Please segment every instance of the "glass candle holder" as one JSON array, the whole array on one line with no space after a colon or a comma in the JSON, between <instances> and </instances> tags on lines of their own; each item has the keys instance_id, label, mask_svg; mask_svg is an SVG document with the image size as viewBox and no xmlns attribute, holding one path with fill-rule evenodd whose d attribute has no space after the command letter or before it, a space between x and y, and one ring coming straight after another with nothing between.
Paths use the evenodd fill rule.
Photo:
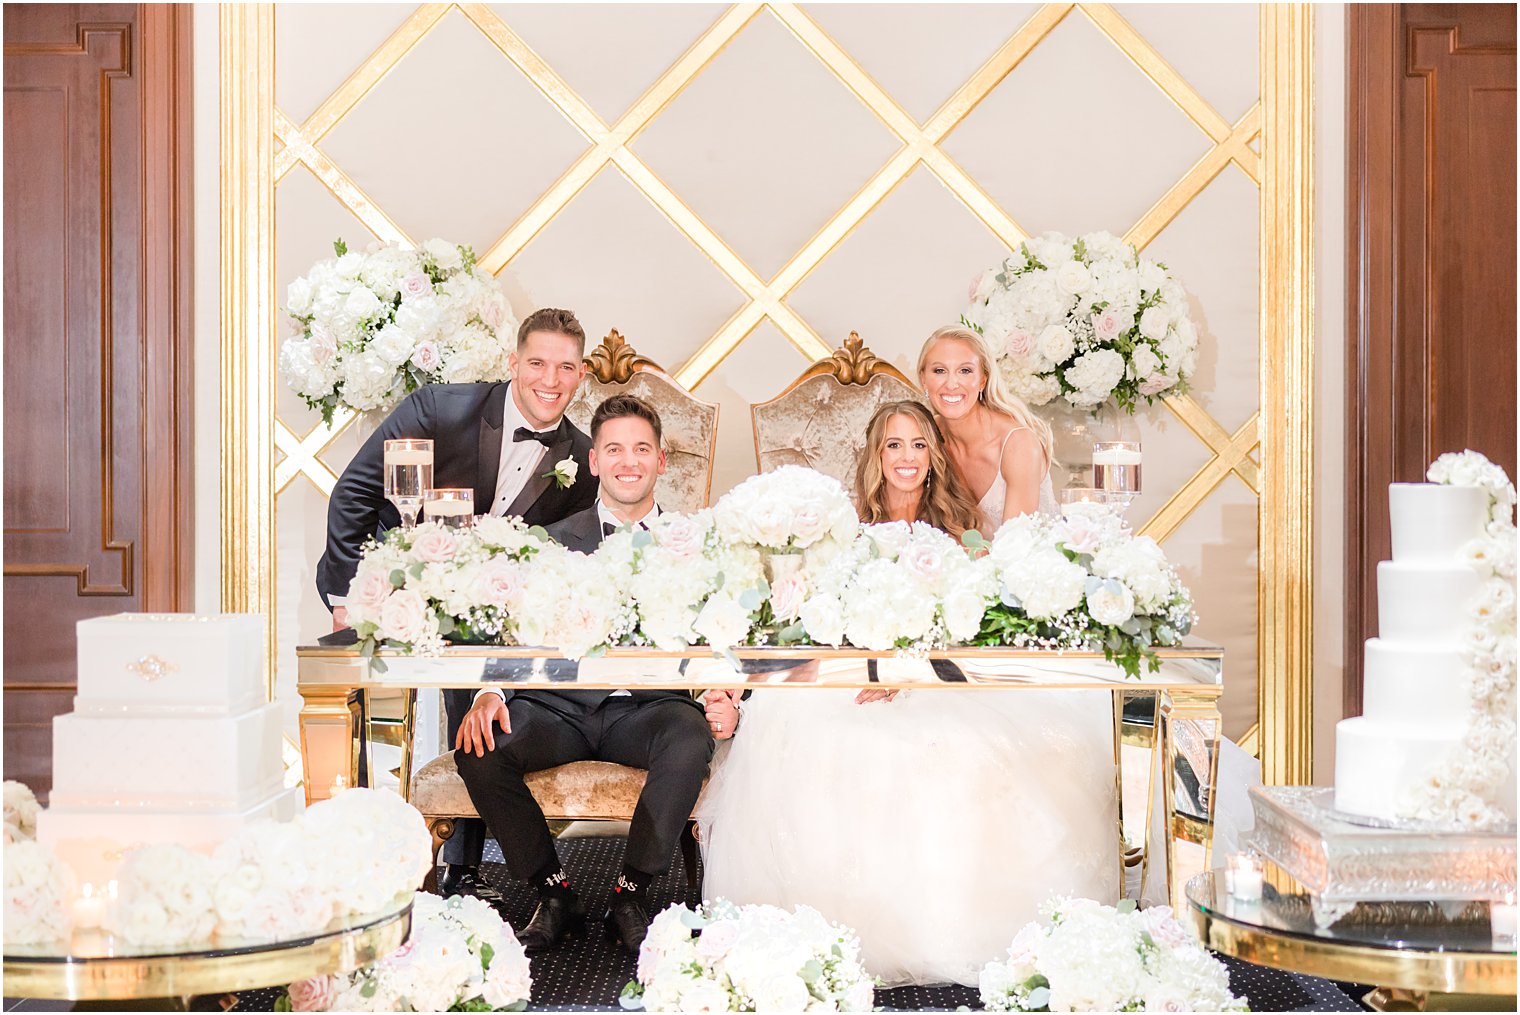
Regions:
<instances>
[{"instance_id":1,"label":"glass candle holder","mask_svg":"<svg viewBox=\"0 0 1520 1015\"><path fill-rule=\"evenodd\" d=\"M428 520L438 522L446 527L459 528L466 528L472 525L474 520L473 490L460 488L441 488L428 491L424 504L425 515Z\"/></svg>"},{"instance_id":2,"label":"glass candle holder","mask_svg":"<svg viewBox=\"0 0 1520 1015\"><path fill-rule=\"evenodd\" d=\"M384 490L386 498L396 506L405 528L413 528L425 497L433 482L434 440L406 438L387 440L384 447Z\"/></svg>"},{"instance_id":3,"label":"glass candle holder","mask_svg":"<svg viewBox=\"0 0 1520 1015\"><path fill-rule=\"evenodd\" d=\"M1133 496L1141 492L1141 464L1142 460L1141 443L1134 441L1094 442L1092 461L1093 487L1111 493Z\"/></svg>"},{"instance_id":4,"label":"glass candle holder","mask_svg":"<svg viewBox=\"0 0 1520 1015\"><path fill-rule=\"evenodd\" d=\"M1249 904L1261 902L1263 894L1263 873L1261 863L1256 856L1245 853L1236 853L1229 857L1226 873L1226 888L1231 898L1240 903Z\"/></svg>"}]
</instances>

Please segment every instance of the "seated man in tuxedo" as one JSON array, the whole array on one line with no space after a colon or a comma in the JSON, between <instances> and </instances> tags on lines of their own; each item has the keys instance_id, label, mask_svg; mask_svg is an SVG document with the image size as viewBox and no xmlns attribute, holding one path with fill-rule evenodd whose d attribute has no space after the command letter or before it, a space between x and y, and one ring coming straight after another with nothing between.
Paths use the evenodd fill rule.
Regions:
<instances>
[{"instance_id":1,"label":"seated man in tuxedo","mask_svg":"<svg viewBox=\"0 0 1520 1015\"><path fill-rule=\"evenodd\" d=\"M520 516L530 525L549 525L587 508L595 501L595 484L584 482L563 484L552 477L556 466L567 458L577 462L581 476L589 466L590 438L563 416L584 375L584 331L572 311L542 308L529 315L520 326L516 348L509 358L512 381L429 385L413 393L396 408L358 452L335 485L329 504L326 550L317 568L317 588L333 613L335 630L346 626L343 601L367 539L400 523L399 513L384 497L384 441L396 438L433 438L435 488L473 488L476 513ZM501 896L477 875L485 838L482 821L461 821L442 853L447 866L441 887L445 895L474 894L496 903ZM474 700L468 689L443 691L450 739Z\"/></svg>"},{"instance_id":2,"label":"seated man in tuxedo","mask_svg":"<svg viewBox=\"0 0 1520 1015\"><path fill-rule=\"evenodd\" d=\"M608 917L611 931L636 955L649 927L647 893L651 879L668 868L678 839L700 792L715 745L701 703L679 690L503 690L490 688L480 691L456 738L458 770L476 807L498 841L511 874L536 884L540 900L530 922L517 936L530 955L551 947L584 923L585 912L561 865L544 814L525 785L524 774L580 760L602 760L648 770L648 778L633 814L623 868ZM665 468L659 416L650 406L632 395L613 395L596 408L591 424L591 471L598 479L599 500L592 507L548 527L549 534L569 549L590 553L613 531L625 525L643 526L657 514L653 487Z\"/></svg>"}]
</instances>

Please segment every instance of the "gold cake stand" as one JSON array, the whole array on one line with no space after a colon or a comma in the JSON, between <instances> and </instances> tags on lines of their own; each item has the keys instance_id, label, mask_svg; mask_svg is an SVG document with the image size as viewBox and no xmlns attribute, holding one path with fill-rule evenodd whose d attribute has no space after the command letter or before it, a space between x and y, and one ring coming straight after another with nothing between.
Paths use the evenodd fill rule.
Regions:
<instances>
[{"instance_id":1,"label":"gold cake stand","mask_svg":"<svg viewBox=\"0 0 1520 1015\"><path fill-rule=\"evenodd\" d=\"M176 951L159 947L125 946L102 932L76 932L65 953L60 946L6 946L3 961L4 994L11 997L82 1001L121 1001L166 998L184 1003L195 996L282 985L309 978L349 971L382 959L406 940L411 926L411 901L384 914L353 918L340 927L312 936L287 941L250 943L218 943L217 947Z\"/></svg>"},{"instance_id":2,"label":"gold cake stand","mask_svg":"<svg viewBox=\"0 0 1520 1015\"><path fill-rule=\"evenodd\" d=\"M1246 902L1227 892L1222 870L1202 873L1189 880L1185 890L1192 925L1203 944L1213 951L1260 965L1341 981L1377 986L1363 1001L1380 1011L1515 1011L1517 959L1514 947L1502 951L1493 943L1486 903L1461 903L1452 908L1430 903L1363 903L1328 927L1317 926L1308 891L1271 863L1262 899Z\"/></svg>"}]
</instances>

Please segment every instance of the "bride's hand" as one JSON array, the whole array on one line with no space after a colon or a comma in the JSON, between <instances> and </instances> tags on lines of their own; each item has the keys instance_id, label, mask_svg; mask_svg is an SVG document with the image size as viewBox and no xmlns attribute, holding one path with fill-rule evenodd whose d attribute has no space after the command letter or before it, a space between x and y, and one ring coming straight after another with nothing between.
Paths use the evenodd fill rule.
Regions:
<instances>
[{"instance_id":1,"label":"bride's hand","mask_svg":"<svg viewBox=\"0 0 1520 1015\"><path fill-rule=\"evenodd\" d=\"M894 699L899 690L867 689L860 691L855 700L856 704L864 704L876 701L890 701Z\"/></svg>"}]
</instances>

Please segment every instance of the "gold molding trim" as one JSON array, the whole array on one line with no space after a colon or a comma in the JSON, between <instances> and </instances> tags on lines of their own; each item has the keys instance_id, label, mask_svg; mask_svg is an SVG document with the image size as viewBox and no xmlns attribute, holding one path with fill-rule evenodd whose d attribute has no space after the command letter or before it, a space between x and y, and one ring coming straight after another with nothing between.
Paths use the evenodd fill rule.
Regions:
<instances>
[{"instance_id":1,"label":"gold molding trim","mask_svg":"<svg viewBox=\"0 0 1520 1015\"><path fill-rule=\"evenodd\" d=\"M843 385L867 385L875 376L887 376L898 380L917 390L917 385L890 363L880 358L865 346L857 331L853 331L839 348L834 350L829 357L818 360L804 371L778 398L783 397L802 383L816 376L830 376Z\"/></svg>"},{"instance_id":2,"label":"gold molding trim","mask_svg":"<svg viewBox=\"0 0 1520 1015\"><path fill-rule=\"evenodd\" d=\"M221 444L221 608L226 611L258 613L272 619L266 626L266 680L272 695L275 669L272 597L275 550L273 535L274 488L272 467L274 422L273 291L274 176L273 161L274 8L272 4L226 5L220 9L220 246L222 359Z\"/></svg>"},{"instance_id":3,"label":"gold molding trim","mask_svg":"<svg viewBox=\"0 0 1520 1015\"><path fill-rule=\"evenodd\" d=\"M1261 203L1261 394L1263 486L1259 514L1258 627L1258 713L1262 777L1267 784L1307 784L1313 781L1313 383L1314 285L1313 6L1308 4L1263 4L1261 10L1263 136L1262 143L1263 189Z\"/></svg>"},{"instance_id":4,"label":"gold molding trim","mask_svg":"<svg viewBox=\"0 0 1520 1015\"><path fill-rule=\"evenodd\" d=\"M635 373L644 368L664 372L654 361L638 353L615 328L584 358L589 374L602 384L624 384L630 381Z\"/></svg>"}]
</instances>

